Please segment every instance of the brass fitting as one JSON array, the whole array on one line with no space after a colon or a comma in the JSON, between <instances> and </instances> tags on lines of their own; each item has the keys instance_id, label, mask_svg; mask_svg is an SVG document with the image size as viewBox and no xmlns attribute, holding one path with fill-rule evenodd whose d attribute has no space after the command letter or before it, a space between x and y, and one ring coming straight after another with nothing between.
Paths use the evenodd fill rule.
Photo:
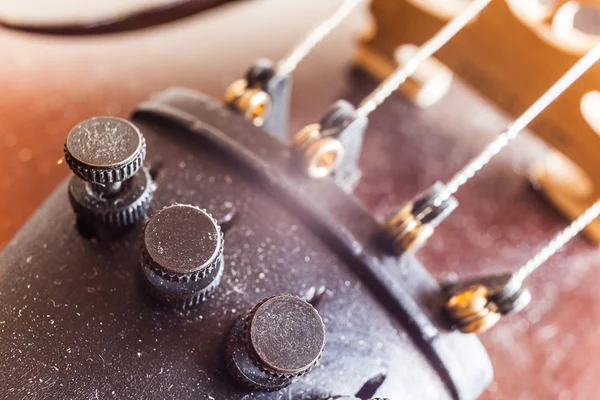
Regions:
<instances>
[{"instance_id":1,"label":"brass fitting","mask_svg":"<svg viewBox=\"0 0 600 400\"><path fill-rule=\"evenodd\" d=\"M320 124L311 124L300 130L292 139L292 150L296 159L302 167L304 173L309 177L319 179L331 175L342 160L344 155L344 148L341 142L336 138L329 136L322 136Z\"/></svg>"},{"instance_id":2,"label":"brass fitting","mask_svg":"<svg viewBox=\"0 0 600 400\"><path fill-rule=\"evenodd\" d=\"M434 233L434 227L428 224L423 223L414 216L412 203L404 207L384 224L384 230L390 238L395 252L399 254L410 251L415 251L422 247L426 242Z\"/></svg>"},{"instance_id":3,"label":"brass fitting","mask_svg":"<svg viewBox=\"0 0 600 400\"><path fill-rule=\"evenodd\" d=\"M245 118L251 122L256 126L262 126L271 111L271 96L260 88L248 87L246 79L240 79L233 82L225 91L224 100L227 105L237 110L243 114Z\"/></svg>"},{"instance_id":4,"label":"brass fitting","mask_svg":"<svg viewBox=\"0 0 600 400\"><path fill-rule=\"evenodd\" d=\"M383 224L382 230L391 242L395 253L399 255L409 251L415 251L422 247L433 234L435 229L459 204L453 196L443 197L445 187L441 182L437 182L426 191L417 196L412 202L403 207Z\"/></svg>"},{"instance_id":5,"label":"brass fitting","mask_svg":"<svg viewBox=\"0 0 600 400\"><path fill-rule=\"evenodd\" d=\"M450 297L445 304L445 310L461 332L466 333L480 333L489 329L499 321L501 316L495 303L489 300L489 290L486 286L479 284L474 284L464 289Z\"/></svg>"}]
</instances>

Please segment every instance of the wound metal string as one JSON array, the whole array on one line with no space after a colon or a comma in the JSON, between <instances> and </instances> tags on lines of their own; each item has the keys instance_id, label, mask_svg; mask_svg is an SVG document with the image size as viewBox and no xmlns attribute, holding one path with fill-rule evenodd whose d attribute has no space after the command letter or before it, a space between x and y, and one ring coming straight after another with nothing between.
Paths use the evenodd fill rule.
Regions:
<instances>
[{"instance_id":1,"label":"wound metal string","mask_svg":"<svg viewBox=\"0 0 600 400\"><path fill-rule=\"evenodd\" d=\"M361 102L357 111L359 117L365 118L390 96L409 77L416 72L419 66L442 47L480 13L492 0L474 0L457 16L448 23L435 35L422 45L416 53L404 64L394 72L385 80L370 94Z\"/></svg>"},{"instance_id":2,"label":"wound metal string","mask_svg":"<svg viewBox=\"0 0 600 400\"><path fill-rule=\"evenodd\" d=\"M600 200L598 200L579 217L571 223L568 227L558 234L543 248L531 259L514 273L510 280L522 282L552 256L600 215Z\"/></svg>"},{"instance_id":3,"label":"wound metal string","mask_svg":"<svg viewBox=\"0 0 600 400\"><path fill-rule=\"evenodd\" d=\"M312 49L344 21L344 20L357 6L365 0L345 0L333 13L319 24L300 44L295 47L289 55L277 63L276 69L279 74L286 75L294 71L300 62L309 54Z\"/></svg>"},{"instance_id":4,"label":"wound metal string","mask_svg":"<svg viewBox=\"0 0 600 400\"><path fill-rule=\"evenodd\" d=\"M505 147L534 119L569 87L592 66L600 59L600 43L596 45L576 63L571 68L516 120L508 126L506 130L485 147L483 151L469 162L446 183L445 189L435 203L440 204L451 196L480 170L496 155Z\"/></svg>"}]
</instances>

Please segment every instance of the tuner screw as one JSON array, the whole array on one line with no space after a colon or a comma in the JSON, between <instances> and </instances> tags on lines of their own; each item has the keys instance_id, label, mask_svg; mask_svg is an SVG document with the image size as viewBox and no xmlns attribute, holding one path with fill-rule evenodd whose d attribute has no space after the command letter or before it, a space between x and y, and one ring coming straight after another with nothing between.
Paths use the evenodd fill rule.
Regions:
<instances>
[{"instance_id":1,"label":"tuner screw","mask_svg":"<svg viewBox=\"0 0 600 400\"><path fill-rule=\"evenodd\" d=\"M464 281L451 280L442 284L443 289L447 296L446 311L451 320L462 332L469 333L483 332L496 324L502 315L518 312L525 308L531 300L531 292L523 285L523 281L517 278L510 271L472 278Z\"/></svg>"},{"instance_id":2,"label":"tuner screw","mask_svg":"<svg viewBox=\"0 0 600 400\"><path fill-rule=\"evenodd\" d=\"M341 142L336 138L329 136L323 136L321 132L321 124L312 124L305 127L296 134L292 140L292 151L295 159L307 176L318 179L331 175L341 162L344 155L344 148Z\"/></svg>"},{"instance_id":3,"label":"tuner screw","mask_svg":"<svg viewBox=\"0 0 600 400\"><path fill-rule=\"evenodd\" d=\"M146 143L139 129L127 120L111 117L97 117L82 122L74 127L69 134L64 145L65 161L75 175L70 181L68 191L71 204L78 217L91 225L106 228L113 232L132 225L146 216L154 191L154 186L148 170L142 166L146 153Z\"/></svg>"},{"instance_id":4,"label":"tuner screw","mask_svg":"<svg viewBox=\"0 0 600 400\"><path fill-rule=\"evenodd\" d=\"M227 106L242 113L245 119L251 122L256 126L262 126L269 117L272 109L272 102L271 95L267 90L270 81L276 73L275 67L271 61L266 59L260 59L247 71L245 79L240 79L233 82L226 90L224 97L224 101Z\"/></svg>"},{"instance_id":5,"label":"tuner screw","mask_svg":"<svg viewBox=\"0 0 600 400\"><path fill-rule=\"evenodd\" d=\"M462 333L480 333L489 329L497 323L500 319L501 315L495 303L489 300L489 292L487 287L479 284L475 284L464 289L449 298L445 306L446 312Z\"/></svg>"},{"instance_id":6,"label":"tuner screw","mask_svg":"<svg viewBox=\"0 0 600 400\"><path fill-rule=\"evenodd\" d=\"M422 247L433 234L435 229L458 205L457 201L452 195L441 201L445 187L441 182L437 182L427 191L420 195L411 203L403 207L394 215L386 221L383 227L383 231L385 235L390 241L394 252L399 255L405 252L415 251Z\"/></svg>"},{"instance_id":7,"label":"tuner screw","mask_svg":"<svg viewBox=\"0 0 600 400\"><path fill-rule=\"evenodd\" d=\"M224 236L218 223L208 212L197 207L189 205L176 204L164 208L152 216L145 225L142 234L141 269L146 286L154 297L165 304L181 310L185 310L206 301L220 283L224 269L223 254Z\"/></svg>"},{"instance_id":8,"label":"tuner screw","mask_svg":"<svg viewBox=\"0 0 600 400\"><path fill-rule=\"evenodd\" d=\"M236 381L250 390L263 391L274 391L287 386L295 379L305 374L316 366L322 355L325 344L325 327L319 314L315 308L304 300L290 294L284 294L265 299L248 312L246 316L238 320L231 331L226 350L226 365L231 375Z\"/></svg>"},{"instance_id":9,"label":"tuner screw","mask_svg":"<svg viewBox=\"0 0 600 400\"><path fill-rule=\"evenodd\" d=\"M248 83L244 78L233 82L227 89L225 93L224 100L227 105L243 114L244 118L251 122L256 126L262 126L269 114L271 109L271 99L270 95L258 87L256 88L248 87Z\"/></svg>"}]
</instances>

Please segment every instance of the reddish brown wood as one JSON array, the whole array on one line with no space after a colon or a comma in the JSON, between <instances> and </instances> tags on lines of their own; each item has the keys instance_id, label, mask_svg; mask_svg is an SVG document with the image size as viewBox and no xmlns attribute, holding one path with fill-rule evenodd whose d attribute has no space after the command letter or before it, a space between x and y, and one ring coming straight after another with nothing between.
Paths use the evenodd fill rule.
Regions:
<instances>
[{"instance_id":1,"label":"reddish brown wood","mask_svg":"<svg viewBox=\"0 0 600 400\"><path fill-rule=\"evenodd\" d=\"M218 96L258 56L280 57L332 6L327 2L315 1L298 3L270 0L229 6L165 26L141 32L85 38L45 37L6 31L0 32L3 61L0 67L0 206L0 246L6 242L68 172L65 165L57 165L65 136L76 122L95 115L127 115L136 103L171 85L184 85ZM596 283L600 278L598 250L579 237L531 278L534 302L525 312L505 320L493 330L482 335L496 369L496 379L484 399L593 399L600 390L600 361L592 356L600 347L600 297ZM447 179L508 122L500 114L460 84L455 84L447 98L431 109L419 110L395 96L372 115L362 162L365 175L356 193L375 213L383 213L409 199L439 179ZM462 206L442 225L419 256L438 278L453 271L463 275L518 267L566 223L530 186L525 169L544 154L544 149L530 137L520 138L457 195ZM291 125L294 131L317 120L324 109L339 97L356 102L376 84L360 72L350 72L353 36L362 19L356 16L318 48L296 72Z\"/></svg>"}]
</instances>

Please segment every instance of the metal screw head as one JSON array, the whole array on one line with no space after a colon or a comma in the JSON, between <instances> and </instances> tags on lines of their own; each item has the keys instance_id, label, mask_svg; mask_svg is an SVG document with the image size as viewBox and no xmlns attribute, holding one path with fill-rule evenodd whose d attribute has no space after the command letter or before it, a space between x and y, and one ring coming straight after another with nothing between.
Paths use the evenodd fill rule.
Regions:
<instances>
[{"instance_id":1,"label":"metal screw head","mask_svg":"<svg viewBox=\"0 0 600 400\"><path fill-rule=\"evenodd\" d=\"M298 376L306 372L316 365L322 354L325 343L325 328L322 320L317 311L307 302L297 297L290 295L279 295L265 300L252 310L247 319L246 330L246 340L253 357L262 369L275 375L286 377Z\"/></svg>"},{"instance_id":2,"label":"metal screw head","mask_svg":"<svg viewBox=\"0 0 600 400\"><path fill-rule=\"evenodd\" d=\"M232 83L227 89L225 93L225 103L239 111L243 114L245 118L251 122L256 126L262 126L271 111L272 104L270 95L260 88L256 88L248 87L246 79L240 79Z\"/></svg>"},{"instance_id":3,"label":"metal screw head","mask_svg":"<svg viewBox=\"0 0 600 400\"><path fill-rule=\"evenodd\" d=\"M310 144L306 149L304 158L307 175L313 178L322 178L331 175L335 170L342 160L344 153L344 148L340 141L332 137L325 137Z\"/></svg>"},{"instance_id":4,"label":"metal screw head","mask_svg":"<svg viewBox=\"0 0 600 400\"><path fill-rule=\"evenodd\" d=\"M331 136L322 137L320 132L321 126L318 124L312 124L305 127L301 130L293 137L292 144L293 150L299 160L306 175L316 179L323 178L332 174L342 161L344 156L344 148L341 142L337 139Z\"/></svg>"},{"instance_id":5,"label":"metal screw head","mask_svg":"<svg viewBox=\"0 0 600 400\"><path fill-rule=\"evenodd\" d=\"M89 182L97 184L108 184L127 180L137 172L141 166L145 157L145 141L139 129L129 121L120 118L110 117L96 117L80 123L73 128L67 137L64 148L65 154L65 160L74 173Z\"/></svg>"},{"instance_id":6,"label":"metal screw head","mask_svg":"<svg viewBox=\"0 0 600 400\"><path fill-rule=\"evenodd\" d=\"M244 117L256 126L262 126L269 114L271 109L271 98L269 94L259 89L247 89L237 101L238 108L244 113Z\"/></svg>"}]
</instances>

